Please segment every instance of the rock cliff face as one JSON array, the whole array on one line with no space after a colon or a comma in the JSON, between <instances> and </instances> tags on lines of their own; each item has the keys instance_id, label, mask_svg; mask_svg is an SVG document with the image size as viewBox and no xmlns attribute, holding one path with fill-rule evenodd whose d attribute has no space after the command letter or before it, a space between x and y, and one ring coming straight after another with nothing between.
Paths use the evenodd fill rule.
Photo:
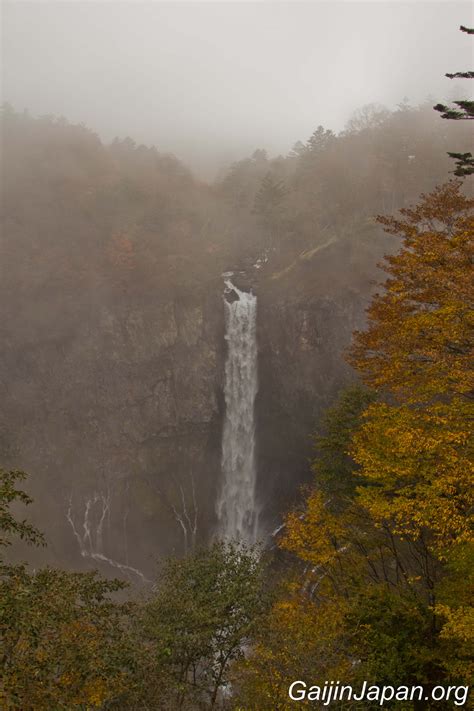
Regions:
<instances>
[{"instance_id":1,"label":"rock cliff face","mask_svg":"<svg viewBox=\"0 0 474 711\"><path fill-rule=\"evenodd\" d=\"M169 301L124 304L118 309L99 303L78 321L67 338L65 327L60 329L53 342L40 341L20 346L20 333L14 334L5 373L11 385L4 406L4 437L10 443L11 461L29 471L35 504L32 514L50 541L46 554L51 562L97 564L110 569L122 566L123 573L136 577L125 565L151 574L154 557L182 549L207 536L214 523L214 504L220 465L224 341L221 281Z\"/></svg>"},{"instance_id":2,"label":"rock cliff face","mask_svg":"<svg viewBox=\"0 0 474 711\"><path fill-rule=\"evenodd\" d=\"M352 330L362 327L364 320L364 298L355 292L337 295L315 297L309 300L291 302L283 295L279 298L269 300L263 291L261 299L259 316L260 384L257 404L259 471L259 498L263 501L268 532L278 523L280 514L287 510L299 492L300 485L308 480L310 473L308 461L313 452L312 434L318 427L321 416L326 408L333 403L338 391L355 377L343 357L344 350L349 346Z\"/></svg>"},{"instance_id":3,"label":"rock cliff face","mask_svg":"<svg viewBox=\"0 0 474 711\"><path fill-rule=\"evenodd\" d=\"M57 293L10 324L3 375L9 383L4 400L2 429L11 464L31 473L30 490L35 500L32 519L47 534L48 546L40 560L75 567L99 567L104 574L121 574L136 582L152 576L157 556L183 552L212 536L216 528L215 506L221 480L221 443L224 406L223 387L225 357L223 279L218 275L192 288L137 295L120 298L91 298L54 317ZM342 357L354 329L362 327L370 289L367 273L361 277L342 244L330 244L310 258L298 259L280 272L270 262L263 270L249 270L237 280L242 289L253 287L258 294L257 325L259 388L256 403L257 485L263 533L270 534L297 495L301 484L308 480L313 433L325 408L333 402L338 390L354 377Z\"/></svg>"},{"instance_id":4,"label":"rock cliff face","mask_svg":"<svg viewBox=\"0 0 474 711\"><path fill-rule=\"evenodd\" d=\"M365 248L348 240L334 238L311 252L302 253L283 269L274 269L270 263L258 281L259 307L258 326L260 387L257 402L259 498L263 503L268 533L281 522L281 516L299 496L301 485L312 479L308 460L314 455L312 435L318 430L323 413L335 400L339 391L353 381L355 376L345 357L354 330L364 329L365 312L370 300L374 282L382 277L375 264L385 252L396 249L396 241L387 241L379 230Z\"/></svg>"},{"instance_id":5,"label":"rock cliff face","mask_svg":"<svg viewBox=\"0 0 474 711\"><path fill-rule=\"evenodd\" d=\"M385 238L371 216L404 205L446 177L449 145L438 121L411 107L405 112L396 111L386 126L329 137L318 129L300 153L269 161L263 151L233 165L224 179L211 187L194 178L175 158L125 139L106 146L89 130L47 116L37 120L9 109L2 113L4 174L1 218L0 334L3 342L0 363L0 466L27 470L29 491L36 500L28 515L47 535L48 549L33 552L33 559L75 568L97 566L106 574L120 573L136 581L152 575L156 556L174 552L181 554L216 531L215 507L221 481L221 447L224 406L223 382L226 353L222 271L234 268L233 284L240 290L254 289L257 295L258 389L256 408L257 490L264 530L270 533L308 478L313 434L323 412L353 376L343 357L354 329L361 328L381 254L398 248L393 237ZM286 197L276 189L283 179ZM231 302L238 292L226 294Z\"/></svg>"}]
</instances>

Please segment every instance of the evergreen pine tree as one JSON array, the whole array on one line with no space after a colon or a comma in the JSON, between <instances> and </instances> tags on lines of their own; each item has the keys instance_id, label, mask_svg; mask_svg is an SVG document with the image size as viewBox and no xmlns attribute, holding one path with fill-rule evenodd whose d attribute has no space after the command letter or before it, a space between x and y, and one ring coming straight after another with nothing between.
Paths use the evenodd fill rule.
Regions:
<instances>
[{"instance_id":1,"label":"evergreen pine tree","mask_svg":"<svg viewBox=\"0 0 474 711\"><path fill-rule=\"evenodd\" d=\"M458 100L453 102L457 108L450 107L440 103L434 106L435 110L440 112L442 118L456 120L470 120L474 119L474 101L470 100ZM463 177L474 173L474 159L471 152L462 153L448 152L448 155L456 161L456 168L454 172L456 176ZM446 76L451 79L456 78L465 78L470 79L474 78L474 71L464 71L466 72L447 73ZM460 26L460 30L470 35L474 34L474 29Z\"/></svg>"}]
</instances>

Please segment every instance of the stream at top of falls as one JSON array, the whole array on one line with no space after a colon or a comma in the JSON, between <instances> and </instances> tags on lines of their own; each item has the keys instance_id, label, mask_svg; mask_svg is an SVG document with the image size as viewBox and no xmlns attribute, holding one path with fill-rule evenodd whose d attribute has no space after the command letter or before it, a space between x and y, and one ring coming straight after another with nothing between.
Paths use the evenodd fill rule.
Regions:
<instances>
[{"instance_id":1,"label":"stream at top of falls","mask_svg":"<svg viewBox=\"0 0 474 711\"><path fill-rule=\"evenodd\" d=\"M224 387L225 405L225 415L222 440L222 481L216 508L218 523L218 535L225 540L238 540L251 545L257 541L259 517L256 495L255 428L254 407L258 386L256 327L257 307L257 297L253 293L239 290L230 279L231 273L225 273L225 291L224 299L227 352Z\"/></svg>"}]
</instances>

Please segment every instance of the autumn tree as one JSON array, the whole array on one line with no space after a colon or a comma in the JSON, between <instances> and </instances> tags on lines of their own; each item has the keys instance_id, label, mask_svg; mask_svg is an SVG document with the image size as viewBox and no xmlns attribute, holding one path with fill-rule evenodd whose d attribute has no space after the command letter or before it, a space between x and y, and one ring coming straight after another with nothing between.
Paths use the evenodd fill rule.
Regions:
<instances>
[{"instance_id":1,"label":"autumn tree","mask_svg":"<svg viewBox=\"0 0 474 711\"><path fill-rule=\"evenodd\" d=\"M326 416L322 434L315 439L314 484L306 493L303 502L288 514L279 544L300 566L296 588L275 605L256 644L254 664L261 674L254 678L248 669L241 683L243 697L256 708L280 688L277 708L284 708L283 681L289 669L306 668L310 657L319 670L317 659L330 658L329 650L339 650L339 661L359 660L343 673L354 683L363 679L390 684L420 684L428 690L431 684L465 681L472 671L472 560L472 520L473 486L469 423L472 419L472 355L473 295L471 274L474 201L462 195L460 181L453 181L424 196L416 207L402 210L400 218L377 218L390 234L402 239L401 249L382 264L388 276L383 293L376 294L368 310L368 330L356 334L350 359L370 389L350 388ZM317 641L306 645L306 657L294 633L294 619L305 617ZM327 626L324 636L318 625L318 615L338 620L336 627ZM285 634L281 621L283 610L287 617ZM429 708L429 702L421 701L416 708ZM298 661L291 657L291 647L298 656Z\"/></svg>"},{"instance_id":2,"label":"autumn tree","mask_svg":"<svg viewBox=\"0 0 474 711\"><path fill-rule=\"evenodd\" d=\"M349 652L349 638L344 623L346 606L339 601L329 600L318 606L309 596L301 593L299 586L293 581L280 591L279 597L256 631L248 655L237 663L232 670L232 681L234 708L241 711L286 711L294 708L294 702L287 696L290 682L297 679L344 679L348 684L354 677ZM304 701L302 707L315 707L310 701Z\"/></svg>"},{"instance_id":3,"label":"autumn tree","mask_svg":"<svg viewBox=\"0 0 474 711\"><path fill-rule=\"evenodd\" d=\"M279 544L281 549L292 556L286 563L288 584L280 590L280 597L259 629L251 655L237 670L237 698L244 709L290 709L287 693L289 678L340 678L357 686L365 679L375 683L411 683L427 684L447 678L446 659L460 659L440 638L441 618L433 609L433 588L441 573L440 566L423 541L403 541L371 517L359 499L364 483L359 466L349 454L353 433L361 427L367 406L373 401L374 395L357 385L342 393L338 403L325 415L323 431L315 438L316 454L313 462L314 484L299 505L287 516ZM353 708L348 702L339 708Z\"/></svg>"},{"instance_id":4,"label":"autumn tree","mask_svg":"<svg viewBox=\"0 0 474 711\"><path fill-rule=\"evenodd\" d=\"M131 683L130 670L133 663L132 649L127 640L124 622L127 609L111 600L110 594L125 587L121 581L107 581L99 578L96 573L74 573L48 568L29 573L25 567L17 566L2 582L1 588L2 684L0 695L6 708L28 710L68 709L76 706L99 707L105 702L120 697Z\"/></svg>"},{"instance_id":5,"label":"autumn tree","mask_svg":"<svg viewBox=\"0 0 474 711\"><path fill-rule=\"evenodd\" d=\"M133 682L131 675L135 657L125 621L131 607L114 602L110 595L126 586L121 581L101 579L96 573L74 573L48 568L31 571L23 564L11 565L2 560L0 566L0 664L1 668L0 701L2 708L25 711L43 711L67 709L76 707L99 708L107 701L117 699ZM11 504L31 504L31 499L16 483L25 478L24 472L0 470L0 529L2 546L9 545L12 534L34 545L45 542L40 532L24 520L20 520L12 513Z\"/></svg>"},{"instance_id":6,"label":"autumn tree","mask_svg":"<svg viewBox=\"0 0 474 711\"><path fill-rule=\"evenodd\" d=\"M401 210L402 218L377 218L390 234L402 237L402 247L398 254L387 257L383 266L388 275L384 292L375 296L368 310L368 329L355 337L350 359L368 385L379 390L379 401L367 407L362 425L353 437L351 452L360 469L361 485L358 490L358 502L378 528L408 545L423 546L442 573L431 580L430 607L437 617L437 641L450 643L458 660L453 666L467 675L473 660L462 651L472 636L472 609L466 599L466 590L473 591L472 561L473 557L472 516L474 497L474 472L472 464L473 370L472 363L474 304L472 273L474 222L474 201L462 195L460 181L453 181L422 197L416 208ZM446 656L443 661L446 670L451 666Z\"/></svg>"},{"instance_id":7,"label":"autumn tree","mask_svg":"<svg viewBox=\"0 0 474 711\"><path fill-rule=\"evenodd\" d=\"M387 397L367 410L364 426L355 437L353 453L365 477L374 484L364 493L366 505L378 520L388 521L397 533L418 537L426 527L434 545L443 547L469 539L473 486L469 444L469 420L472 415L472 391L473 304L472 271L474 220L473 213L474 201L462 195L460 182L453 181L424 196L417 207L400 211L404 219L380 217L379 221L389 233L403 237L403 245L399 253L386 258L383 268L389 274L383 293L375 296L368 310L369 329L356 335L350 359L366 382Z\"/></svg>"}]
</instances>

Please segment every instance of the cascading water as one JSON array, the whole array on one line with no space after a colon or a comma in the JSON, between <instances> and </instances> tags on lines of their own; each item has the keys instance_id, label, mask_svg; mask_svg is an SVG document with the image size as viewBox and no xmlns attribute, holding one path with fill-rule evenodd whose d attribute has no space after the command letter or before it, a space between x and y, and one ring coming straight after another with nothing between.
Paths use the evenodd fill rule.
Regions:
<instances>
[{"instance_id":1,"label":"cascading water","mask_svg":"<svg viewBox=\"0 0 474 711\"><path fill-rule=\"evenodd\" d=\"M254 414L254 404L258 387L256 329L257 297L252 293L241 291L227 278L225 282L228 298L224 298L226 330L226 339L228 343L228 351L225 369L225 384L224 389L226 410L223 430L222 451L222 485L217 504L218 534L224 539L237 539L250 544L256 541L258 534L258 511L256 500L255 431Z\"/></svg>"}]
</instances>

